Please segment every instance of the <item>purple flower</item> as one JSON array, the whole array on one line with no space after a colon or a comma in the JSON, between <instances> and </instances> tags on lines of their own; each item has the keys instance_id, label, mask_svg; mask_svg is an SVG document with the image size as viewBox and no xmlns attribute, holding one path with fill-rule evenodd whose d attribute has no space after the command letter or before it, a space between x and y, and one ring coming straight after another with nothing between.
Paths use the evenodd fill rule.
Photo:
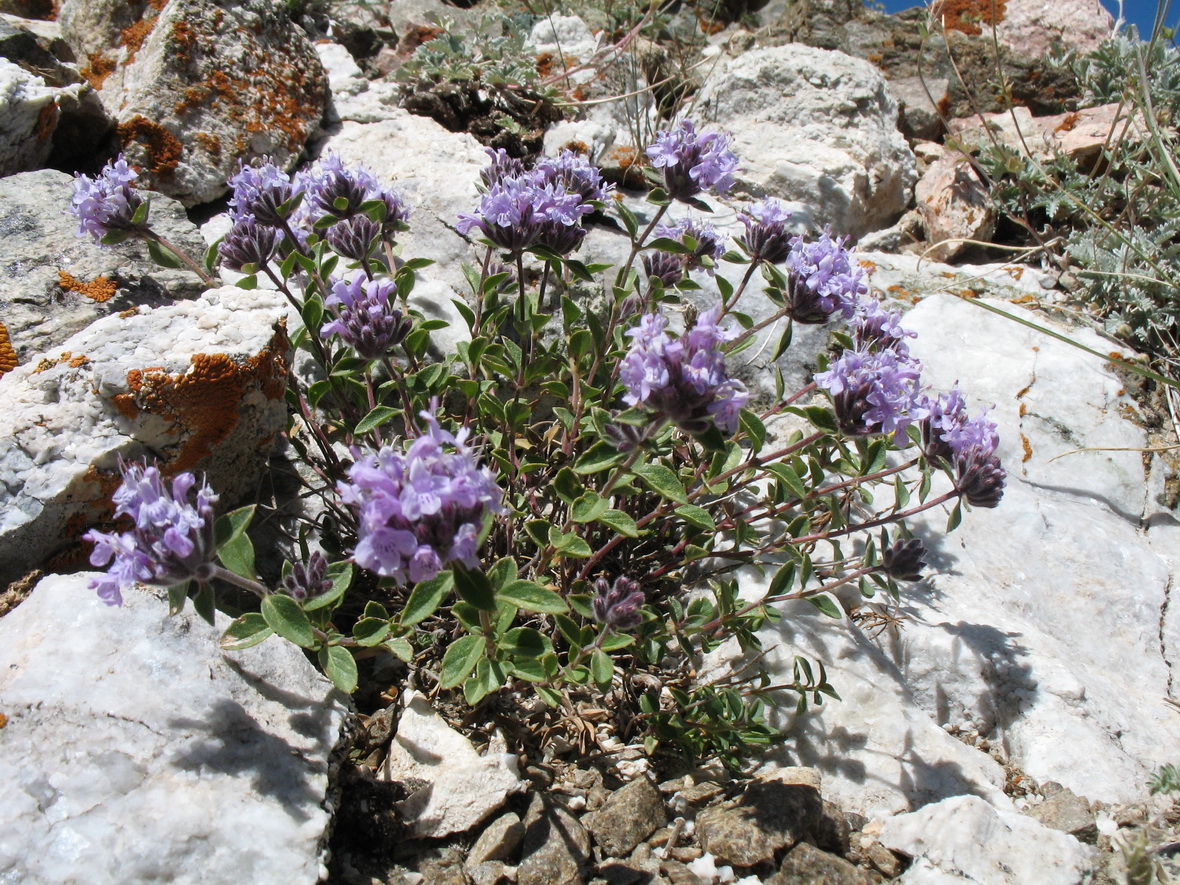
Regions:
<instances>
[{"instance_id":1,"label":"purple flower","mask_svg":"<svg viewBox=\"0 0 1180 885\"><path fill-rule=\"evenodd\" d=\"M282 208L301 191L301 187L290 180L289 176L264 156L256 165L240 163L239 172L227 181L233 192L229 200L230 214L235 223L247 216L252 216L258 224L271 227L281 227L290 211Z\"/></svg>"},{"instance_id":2,"label":"purple flower","mask_svg":"<svg viewBox=\"0 0 1180 885\"><path fill-rule=\"evenodd\" d=\"M664 288L670 288L680 283L685 277L685 262L682 256L659 250L652 250L644 252L642 261L645 272L649 279L657 279Z\"/></svg>"},{"instance_id":3,"label":"purple flower","mask_svg":"<svg viewBox=\"0 0 1180 885\"><path fill-rule=\"evenodd\" d=\"M385 217L381 225L382 235L390 239L393 233L406 229L410 213L401 197L391 189L383 187L376 177L365 168L349 168L338 155L330 152L311 171L299 174L298 180L306 195L307 220L313 224L322 217L331 216L337 219L348 219L360 214L365 203L379 201L385 203Z\"/></svg>"},{"instance_id":4,"label":"purple flower","mask_svg":"<svg viewBox=\"0 0 1180 885\"><path fill-rule=\"evenodd\" d=\"M121 152L116 159L106 165L100 174L93 179L85 175L78 175L74 181L75 191L68 209L79 221L77 236L91 235L99 245L105 236L113 232L135 230L134 216L144 201L134 190L132 184L139 174L129 167Z\"/></svg>"},{"instance_id":5,"label":"purple flower","mask_svg":"<svg viewBox=\"0 0 1180 885\"><path fill-rule=\"evenodd\" d=\"M485 186L489 188L508 179L521 178L525 173L525 169L521 160L509 156L506 150L487 147L484 151L492 158L488 166L481 170L480 176Z\"/></svg>"},{"instance_id":6,"label":"purple flower","mask_svg":"<svg viewBox=\"0 0 1180 885\"><path fill-rule=\"evenodd\" d=\"M908 347L904 339L916 337L916 333L906 329L901 324L901 312L897 310L886 311L875 297L868 296L855 298L854 311L850 324L856 349L891 349L903 356L908 356Z\"/></svg>"},{"instance_id":7,"label":"purple flower","mask_svg":"<svg viewBox=\"0 0 1180 885\"><path fill-rule=\"evenodd\" d=\"M715 272L713 266L704 264L703 260L706 256L713 262L719 260L725 249L722 237L712 226L689 217L685 217L670 225L658 225L654 231L655 237L670 239L686 245L689 238L695 243L692 252L681 255L685 272L705 268L711 275Z\"/></svg>"},{"instance_id":8,"label":"purple flower","mask_svg":"<svg viewBox=\"0 0 1180 885\"><path fill-rule=\"evenodd\" d=\"M325 238L331 248L343 257L362 262L370 256L382 233L382 227L366 215L361 214L344 219L331 226L326 233Z\"/></svg>"},{"instance_id":9,"label":"purple flower","mask_svg":"<svg viewBox=\"0 0 1180 885\"><path fill-rule=\"evenodd\" d=\"M394 307L391 300L396 294L396 284L387 279L368 279L363 271L356 271L350 280L333 280L331 294L324 300L324 306L332 311L335 318L322 326L321 335L326 338L337 333L364 359L370 360L382 358L406 337L412 327L412 320Z\"/></svg>"},{"instance_id":10,"label":"purple flower","mask_svg":"<svg viewBox=\"0 0 1180 885\"><path fill-rule=\"evenodd\" d=\"M604 578L598 578L595 582L596 593L592 601L592 608L595 620L616 630L631 630L643 623L640 610L645 598L638 582L620 575L611 586Z\"/></svg>"},{"instance_id":11,"label":"purple flower","mask_svg":"<svg viewBox=\"0 0 1180 885\"><path fill-rule=\"evenodd\" d=\"M582 203L599 202L606 202L614 186L604 181L600 172L583 157L569 150L564 150L556 157L547 157L540 160L533 172L540 183L552 183L569 192L578 195Z\"/></svg>"},{"instance_id":12,"label":"purple flower","mask_svg":"<svg viewBox=\"0 0 1180 885\"><path fill-rule=\"evenodd\" d=\"M298 562L293 563L291 572L282 579L283 586L289 595L298 600L302 600L321 595L332 587L332 581L327 578L327 561L320 551L315 551L306 564Z\"/></svg>"},{"instance_id":13,"label":"purple flower","mask_svg":"<svg viewBox=\"0 0 1180 885\"><path fill-rule=\"evenodd\" d=\"M205 482L191 495L197 480L192 473L182 472L174 477L170 491L165 487L158 467L120 462L123 482L113 496L116 517L129 516L132 522L131 530L118 534L90 530L83 537L95 545L89 561L96 566L111 564L106 575L89 584L108 605L122 605L122 590L138 582L166 588L195 579L203 584L214 575L213 505L218 499Z\"/></svg>"},{"instance_id":14,"label":"purple flower","mask_svg":"<svg viewBox=\"0 0 1180 885\"><path fill-rule=\"evenodd\" d=\"M746 229L745 235L737 239L738 244L750 257L754 262L765 262L775 264L785 261L791 253L792 238L787 228L791 217L790 212L780 203L769 198L743 211L739 216Z\"/></svg>"},{"instance_id":15,"label":"purple flower","mask_svg":"<svg viewBox=\"0 0 1180 885\"><path fill-rule=\"evenodd\" d=\"M234 222L233 227L217 247L223 264L231 270L241 272L248 266L252 266L256 270L266 265L274 254L282 238L281 232L276 228L260 225L252 215L246 214Z\"/></svg>"},{"instance_id":16,"label":"purple flower","mask_svg":"<svg viewBox=\"0 0 1180 885\"><path fill-rule=\"evenodd\" d=\"M506 179L496 184L482 198L475 214L460 214L457 229L464 236L476 228L495 245L514 253L519 253L535 245L545 245L557 251L575 238L579 243L584 233L578 221L594 208L582 202L580 196L551 183L540 185L530 176L519 178Z\"/></svg>"},{"instance_id":17,"label":"purple flower","mask_svg":"<svg viewBox=\"0 0 1180 885\"><path fill-rule=\"evenodd\" d=\"M921 571L926 565L925 559L927 552L925 544L919 539L898 540L883 550L881 570L894 580L917 581L921 579Z\"/></svg>"},{"instance_id":18,"label":"purple flower","mask_svg":"<svg viewBox=\"0 0 1180 885\"><path fill-rule=\"evenodd\" d=\"M920 363L893 350L872 351L845 351L826 371L815 375L815 381L832 395L838 425L843 432L855 436L879 433L903 435L909 425L925 416L925 399L919 392Z\"/></svg>"},{"instance_id":19,"label":"purple flower","mask_svg":"<svg viewBox=\"0 0 1180 885\"><path fill-rule=\"evenodd\" d=\"M838 310L847 320L853 316L858 298L869 290L864 280L865 272L854 262L851 251L844 248L847 237L833 240L826 228L820 238L812 243L806 243L802 237L792 239L790 254L787 259L787 270L789 282L788 306L795 321L803 323L821 323Z\"/></svg>"},{"instance_id":20,"label":"purple flower","mask_svg":"<svg viewBox=\"0 0 1180 885\"><path fill-rule=\"evenodd\" d=\"M658 132L655 143L647 148L646 152L653 166L663 170L664 188L671 199L687 201L704 191L710 189L723 196L732 187L738 166L737 157L729 150L731 134L707 130L698 135L692 122L682 120L668 129Z\"/></svg>"},{"instance_id":21,"label":"purple flower","mask_svg":"<svg viewBox=\"0 0 1180 885\"><path fill-rule=\"evenodd\" d=\"M430 579L452 561L474 568L477 564L477 543L485 516L502 511L502 494L490 469L479 466L476 454L466 444L466 429L454 435L441 429L434 415L422 411L428 429L403 452L386 445L374 454L355 453L356 461L349 471L349 479L337 484L341 500L356 510L358 518L358 541L353 558L360 566L404 584Z\"/></svg>"},{"instance_id":22,"label":"purple flower","mask_svg":"<svg viewBox=\"0 0 1180 885\"><path fill-rule=\"evenodd\" d=\"M999 441L996 424L987 418L988 410L983 408L974 419L968 416L965 400L957 386L934 399L926 398L925 405L927 414L920 424L923 451L929 460L943 462L953 469L955 487L971 505L994 508L1002 497L1006 474L996 453Z\"/></svg>"},{"instance_id":23,"label":"purple flower","mask_svg":"<svg viewBox=\"0 0 1180 885\"><path fill-rule=\"evenodd\" d=\"M628 389L623 401L632 406L640 405L662 415L688 433L702 433L713 423L728 435L736 431L740 412L750 396L743 385L728 376L720 345L734 336L732 332L716 325L721 308L717 307L700 314L695 325L675 340L666 334L666 318L657 312L645 315L638 326L627 333L632 340L630 350L620 365L620 378Z\"/></svg>"}]
</instances>

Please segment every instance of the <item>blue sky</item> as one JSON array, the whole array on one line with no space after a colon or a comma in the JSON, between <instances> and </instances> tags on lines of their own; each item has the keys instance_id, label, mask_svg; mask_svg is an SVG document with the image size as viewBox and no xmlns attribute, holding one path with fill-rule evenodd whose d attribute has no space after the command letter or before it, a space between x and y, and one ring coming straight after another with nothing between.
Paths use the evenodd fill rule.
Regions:
<instances>
[{"instance_id":1,"label":"blue sky","mask_svg":"<svg viewBox=\"0 0 1180 885\"><path fill-rule=\"evenodd\" d=\"M1156 14L1157 4L1154 0L1123 0L1123 14L1128 23L1135 23L1139 28L1141 36L1145 37L1149 35ZM1180 22L1180 0L1171 0L1165 19L1165 24L1175 29ZM886 11L891 12L897 11L921 4L910 0L885 0ZM1118 0L1102 0L1103 4L1111 11L1112 16L1118 16Z\"/></svg>"}]
</instances>

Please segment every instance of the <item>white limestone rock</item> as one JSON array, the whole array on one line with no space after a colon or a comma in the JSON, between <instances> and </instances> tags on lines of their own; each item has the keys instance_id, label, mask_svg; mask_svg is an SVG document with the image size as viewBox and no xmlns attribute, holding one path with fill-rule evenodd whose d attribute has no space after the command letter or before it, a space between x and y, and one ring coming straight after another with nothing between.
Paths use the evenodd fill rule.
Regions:
<instances>
[{"instance_id":1,"label":"white limestone rock","mask_svg":"<svg viewBox=\"0 0 1180 885\"><path fill-rule=\"evenodd\" d=\"M449 727L420 693L407 691L397 729L383 773L384 779L395 782L413 782L416 788L410 796L397 804L397 810L414 837L437 838L470 829L500 808L508 795L525 790L526 784L520 780L515 755L490 752L482 757L466 738Z\"/></svg>"},{"instance_id":2,"label":"white limestone rock","mask_svg":"<svg viewBox=\"0 0 1180 885\"><path fill-rule=\"evenodd\" d=\"M1005 0L1001 19L996 26L995 33L997 40L1023 55L1031 57L1046 56L1054 43L1082 55L1095 49L1114 32L1115 22L1111 12L1098 0L1071 0L1067 3L1056 0ZM1143 34L1142 39L1148 39L1150 35Z\"/></svg>"},{"instance_id":3,"label":"white limestone rock","mask_svg":"<svg viewBox=\"0 0 1180 885\"><path fill-rule=\"evenodd\" d=\"M14 580L52 553L77 543L78 536L97 521L110 517L110 493L118 485L117 458L158 457L167 475L183 469L205 472L227 507L255 488L277 434L286 426L285 392L289 344L279 321L285 314L285 302L278 293L227 287L206 292L201 298L127 316L107 316L71 338L40 361L17 367L0 379L0 398L5 404L5 420L0 428L0 584Z\"/></svg>"},{"instance_id":4,"label":"white limestone rock","mask_svg":"<svg viewBox=\"0 0 1180 885\"><path fill-rule=\"evenodd\" d=\"M943 391L958 380L967 394L972 411L995 404L992 418L1001 429L999 454L1011 476L1048 489L1099 502L1126 519L1138 520L1145 505L1145 479L1141 450L1146 444L1145 432L1137 423L1137 407L1106 361L956 297L938 293L927 298L906 315L904 324L919 336L911 342L911 352L924 362L923 381ZM1067 330L1017 305L989 302L1019 318L1057 332L1068 331L1070 338L1099 353L1127 354L1122 347L1088 330Z\"/></svg>"},{"instance_id":5,"label":"white limestone rock","mask_svg":"<svg viewBox=\"0 0 1180 885\"><path fill-rule=\"evenodd\" d=\"M399 107L399 83L391 80L369 80L346 48L339 43L329 42L315 43L315 49L328 77L330 96L325 118L329 124L347 121L362 123L378 122L395 116Z\"/></svg>"},{"instance_id":6,"label":"white limestone rock","mask_svg":"<svg viewBox=\"0 0 1180 885\"><path fill-rule=\"evenodd\" d=\"M151 307L198 296L205 287L190 269L164 269L151 260L142 241L130 240L116 246L98 247L90 236L77 237L78 220L65 211L74 192L72 176L53 170L41 170L0 178L0 319L7 327L18 359L25 364L38 354L53 349L100 317L110 316L138 306ZM167 197L153 195L149 222L154 230L199 261L205 249L194 225L186 219L182 206Z\"/></svg>"},{"instance_id":7,"label":"white limestone rock","mask_svg":"<svg viewBox=\"0 0 1180 885\"><path fill-rule=\"evenodd\" d=\"M77 98L82 88L78 85L59 88L48 86L42 78L5 59L0 58L0 177L39 168L50 155L59 114L55 96L63 93Z\"/></svg>"},{"instance_id":8,"label":"white limestone rock","mask_svg":"<svg viewBox=\"0 0 1180 885\"><path fill-rule=\"evenodd\" d=\"M1035 882L1039 885L1079 885L1092 865L1093 850L1070 835L1051 829L1024 815L995 808L977 796L960 796L927 806L915 812L885 820L878 839L887 848L914 858L913 864L898 881L907 885L1024 885Z\"/></svg>"},{"instance_id":9,"label":"white limestone rock","mask_svg":"<svg viewBox=\"0 0 1180 885\"><path fill-rule=\"evenodd\" d=\"M190 206L216 199L227 192L226 180L238 171L238 163L267 155L281 168L291 169L323 116L328 92L324 70L308 38L292 21L282 0L172 0L168 3L129 4L122 0L66 0L60 14L63 35L79 58L89 58L91 67L109 69L98 90L104 105L119 125L117 131L130 163L144 170L144 182Z\"/></svg>"},{"instance_id":10,"label":"white limestone rock","mask_svg":"<svg viewBox=\"0 0 1180 885\"><path fill-rule=\"evenodd\" d=\"M74 882L103 885L153 881L208 885L250 882L259 885L312 885L322 876L324 842L330 818L326 803L331 760L348 716L347 700L313 669L299 649L274 639L245 651L222 655L216 643L228 621L220 615L215 629L190 612L169 618L165 599L142 588L126 593L122 609L107 608L86 585L94 573L45 578L19 607L0 620L0 693L7 718L0 761L0 881L41 885Z\"/></svg>"},{"instance_id":11,"label":"white limestone rock","mask_svg":"<svg viewBox=\"0 0 1180 885\"><path fill-rule=\"evenodd\" d=\"M888 225L907 208L917 176L915 157L897 128L897 105L880 73L869 63L838 52L793 44L752 50L724 62L708 77L697 99L697 117L734 133L734 149L742 165L736 184L737 191L755 196L772 195L809 204L819 224L831 224L834 233L856 236Z\"/></svg>"}]
</instances>

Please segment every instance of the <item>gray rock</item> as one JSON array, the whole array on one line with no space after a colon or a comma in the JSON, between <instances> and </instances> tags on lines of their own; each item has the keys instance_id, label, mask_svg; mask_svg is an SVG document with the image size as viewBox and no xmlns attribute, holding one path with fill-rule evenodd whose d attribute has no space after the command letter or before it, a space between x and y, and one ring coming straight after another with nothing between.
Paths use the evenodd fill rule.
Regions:
<instances>
[{"instance_id":1,"label":"gray rock","mask_svg":"<svg viewBox=\"0 0 1180 885\"><path fill-rule=\"evenodd\" d=\"M117 133L130 162L143 170L145 182L189 206L213 200L227 192L226 179L237 171L239 161L269 155L278 166L290 170L320 122L327 99L327 80L317 54L302 31L292 22L281 0L174 0L168 3L128 4L122 0L66 0L60 16L63 34L77 53L108 74L97 83L104 106L118 122Z\"/></svg>"},{"instance_id":2,"label":"gray rock","mask_svg":"<svg viewBox=\"0 0 1180 885\"><path fill-rule=\"evenodd\" d=\"M0 772L5 801L0 804L0 880L40 885L75 881L101 885L153 881L218 885L247 881L261 885L313 885L321 876L321 851L331 817L325 807L332 757L348 715L346 702L292 644L273 640L242 652L222 655L217 641L228 620L219 616L216 629L190 613L168 618L166 600L143 589L127 592L122 609L107 608L87 586L91 573L45 578L23 604L0 620L0 688L6 714Z\"/></svg>"},{"instance_id":3,"label":"gray rock","mask_svg":"<svg viewBox=\"0 0 1180 885\"><path fill-rule=\"evenodd\" d=\"M668 820L659 789L652 778L644 775L611 794L602 807L586 817L586 826L600 848L609 856L622 857L630 854L638 844Z\"/></svg>"},{"instance_id":4,"label":"gray rock","mask_svg":"<svg viewBox=\"0 0 1180 885\"><path fill-rule=\"evenodd\" d=\"M417 787L408 798L396 805L412 836L436 838L467 830L479 823L501 806L508 795L525 788L517 773L516 758L509 754L480 755L466 738L449 727L421 695L408 690L405 697L405 704L383 773L385 779Z\"/></svg>"},{"instance_id":5,"label":"gray rock","mask_svg":"<svg viewBox=\"0 0 1180 885\"><path fill-rule=\"evenodd\" d=\"M820 850L807 843L799 843L787 854L778 872L766 881L765 885L870 885L870 879L852 864L840 857Z\"/></svg>"},{"instance_id":6,"label":"gray rock","mask_svg":"<svg viewBox=\"0 0 1180 885\"><path fill-rule=\"evenodd\" d=\"M525 827L517 814L508 812L493 821L481 834L469 851L466 862L469 867L491 861L512 861L524 837Z\"/></svg>"},{"instance_id":7,"label":"gray rock","mask_svg":"<svg viewBox=\"0 0 1180 885\"><path fill-rule=\"evenodd\" d=\"M166 476L185 469L205 474L228 508L254 489L277 435L286 425L285 391L289 348L284 329L275 326L285 314L285 303L277 293L226 288L207 291L200 299L127 315L106 316L61 344L63 349L35 363L19 366L0 378L0 396L5 404L5 420L0 429L0 584L13 580L57 551L79 560L78 538L87 528L110 517L110 494L119 482L117 459L150 456L160 461Z\"/></svg>"},{"instance_id":8,"label":"gray rock","mask_svg":"<svg viewBox=\"0 0 1180 885\"><path fill-rule=\"evenodd\" d=\"M1092 844L1097 840L1097 832L1096 817L1087 801L1068 789L1055 785L1057 789L1050 794L1049 783L1043 787L1046 796L1043 802L1028 809L1026 813L1046 826L1068 833L1081 841Z\"/></svg>"},{"instance_id":9,"label":"gray rock","mask_svg":"<svg viewBox=\"0 0 1180 885\"><path fill-rule=\"evenodd\" d=\"M779 849L791 847L809 836L819 823L822 813L822 802L818 790L811 785L786 783L771 779L751 782L739 799L705 809L697 816L696 829L699 846L725 863L746 867L770 860Z\"/></svg>"},{"instance_id":10,"label":"gray rock","mask_svg":"<svg viewBox=\"0 0 1180 885\"><path fill-rule=\"evenodd\" d=\"M500 861L486 861L473 866L465 866L465 872L472 885L500 885L511 880L508 867Z\"/></svg>"},{"instance_id":11,"label":"gray rock","mask_svg":"<svg viewBox=\"0 0 1180 885\"><path fill-rule=\"evenodd\" d=\"M999 811L977 796L961 796L923 807L919 811L885 820L879 841L887 847L913 858L913 864L900 880L905 885L942 885L950 881L970 883L974 885L1022 885L1033 882L1043 885L1078 885L1092 864L1093 850L1067 835L1043 826L1030 818L1011 811Z\"/></svg>"},{"instance_id":12,"label":"gray rock","mask_svg":"<svg viewBox=\"0 0 1180 885\"><path fill-rule=\"evenodd\" d=\"M151 260L142 241L129 240L116 246L98 247L90 236L77 237L77 219L65 211L74 192L71 176L50 169L0 178L0 318L8 328L13 348L22 363L53 349L100 317L113 316L136 306L153 307L198 296L205 287L192 271L161 268ZM149 222L154 230L199 261L205 248L195 227L188 221L181 206L167 197L153 196Z\"/></svg>"},{"instance_id":13,"label":"gray rock","mask_svg":"<svg viewBox=\"0 0 1180 885\"><path fill-rule=\"evenodd\" d=\"M47 85L44 79L5 59L0 57L0 175L6 176L14 173L41 168L52 150L52 138L58 122L59 113L55 98L62 93L78 92L83 87L75 86L58 89Z\"/></svg>"},{"instance_id":14,"label":"gray rock","mask_svg":"<svg viewBox=\"0 0 1180 885\"><path fill-rule=\"evenodd\" d=\"M843 54L796 44L750 51L724 62L707 79L697 99L698 115L734 133L734 148L743 168L737 178L737 191L755 196L770 195L807 203L820 225L830 224L835 233L856 236L888 225L907 208L917 176L915 158L897 128L897 106L882 77L869 63Z\"/></svg>"},{"instance_id":15,"label":"gray rock","mask_svg":"<svg viewBox=\"0 0 1180 885\"><path fill-rule=\"evenodd\" d=\"M580 885L584 882L583 869L590 859L591 847L589 834L576 817L544 795L534 793L525 819L526 829L522 860L517 872L517 885Z\"/></svg>"}]
</instances>

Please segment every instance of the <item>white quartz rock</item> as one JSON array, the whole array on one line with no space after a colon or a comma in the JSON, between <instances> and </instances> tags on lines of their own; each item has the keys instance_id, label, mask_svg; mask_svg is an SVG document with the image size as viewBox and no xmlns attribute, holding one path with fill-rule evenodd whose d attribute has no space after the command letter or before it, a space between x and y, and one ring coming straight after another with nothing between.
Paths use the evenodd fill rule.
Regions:
<instances>
[{"instance_id":1,"label":"white quartz rock","mask_svg":"<svg viewBox=\"0 0 1180 885\"><path fill-rule=\"evenodd\" d=\"M0 620L0 695L8 722L0 733L0 790L0 881L39 885L73 882L100 885L155 881L207 885L249 882L258 885L313 885L322 874L322 851L330 816L325 806L331 759L347 716L347 701L306 660L299 648L274 639L245 651L222 655L217 644L225 619L215 629L190 612L169 618L165 599L143 589L127 592L122 609L106 607L86 585L94 573L45 578L19 607Z\"/></svg>"}]
</instances>

